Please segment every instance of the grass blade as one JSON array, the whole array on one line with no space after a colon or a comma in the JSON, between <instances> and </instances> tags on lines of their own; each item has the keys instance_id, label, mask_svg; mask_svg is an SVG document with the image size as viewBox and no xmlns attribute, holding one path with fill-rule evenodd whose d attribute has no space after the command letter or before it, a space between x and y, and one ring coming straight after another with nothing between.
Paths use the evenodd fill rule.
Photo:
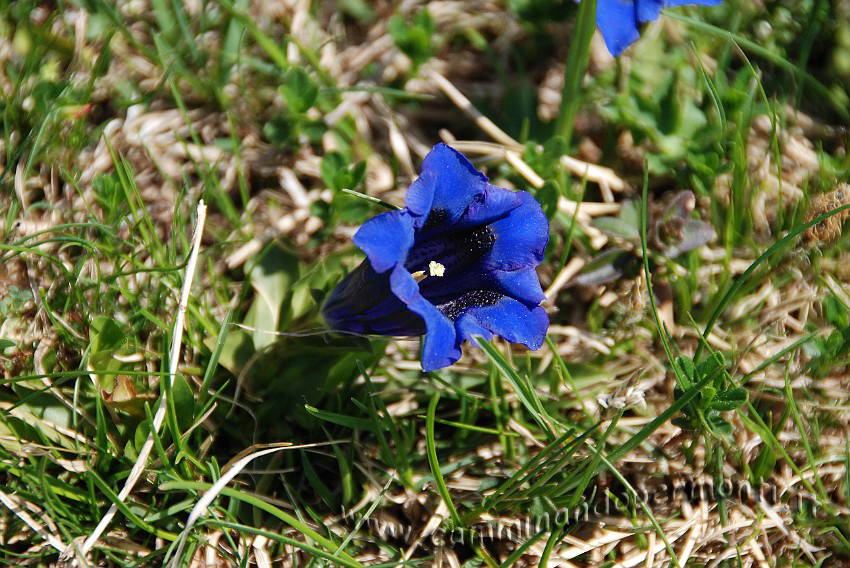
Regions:
<instances>
[{"instance_id":1,"label":"grass blade","mask_svg":"<svg viewBox=\"0 0 850 568\"><path fill-rule=\"evenodd\" d=\"M454 526L461 527L463 526L461 519L451 499L448 489L442 476L436 451L434 428L436 407L439 401L440 395L437 391L432 398L428 408L426 426L426 445L428 460L437 488L450 513Z\"/></svg>"}]
</instances>

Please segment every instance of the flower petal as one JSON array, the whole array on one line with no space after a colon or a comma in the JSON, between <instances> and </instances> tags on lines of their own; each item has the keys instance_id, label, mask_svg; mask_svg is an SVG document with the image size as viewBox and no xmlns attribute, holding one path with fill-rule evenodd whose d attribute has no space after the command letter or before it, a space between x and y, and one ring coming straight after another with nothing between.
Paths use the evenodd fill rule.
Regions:
<instances>
[{"instance_id":1,"label":"flower petal","mask_svg":"<svg viewBox=\"0 0 850 568\"><path fill-rule=\"evenodd\" d=\"M722 4L723 0L666 0L664 3L666 7L673 7L687 5L706 5L710 6Z\"/></svg>"},{"instance_id":2,"label":"flower petal","mask_svg":"<svg viewBox=\"0 0 850 568\"><path fill-rule=\"evenodd\" d=\"M719 4L724 0L636 0L636 14L638 22L642 23L657 20L663 8L687 5L715 5Z\"/></svg>"},{"instance_id":3,"label":"flower petal","mask_svg":"<svg viewBox=\"0 0 850 568\"><path fill-rule=\"evenodd\" d=\"M394 294L414 312L420 316L425 322L426 331L421 361L423 370L427 372L443 368L449 366L459 359L462 353L460 349L453 323L432 304L420 294L418 284L411 274L405 270L402 265L397 265L390 274L390 285Z\"/></svg>"},{"instance_id":4,"label":"flower petal","mask_svg":"<svg viewBox=\"0 0 850 568\"><path fill-rule=\"evenodd\" d=\"M635 0L635 10L637 22L643 23L657 20L665 3L661 0Z\"/></svg>"},{"instance_id":5,"label":"flower petal","mask_svg":"<svg viewBox=\"0 0 850 568\"><path fill-rule=\"evenodd\" d=\"M441 143L433 147L422 163L422 174L408 189L405 202L406 208L418 217L417 228L423 224L428 214L434 211L445 211L448 223L454 223L463 215L469 205L479 199L487 186L487 177L477 171L463 155L445 144Z\"/></svg>"},{"instance_id":6,"label":"flower petal","mask_svg":"<svg viewBox=\"0 0 850 568\"><path fill-rule=\"evenodd\" d=\"M494 271L493 276L497 282L498 290L506 295L515 299L523 303L529 307L534 307L538 305L546 299L541 286L539 278L534 267L529 267L524 269L515 271Z\"/></svg>"},{"instance_id":7,"label":"flower petal","mask_svg":"<svg viewBox=\"0 0 850 568\"><path fill-rule=\"evenodd\" d=\"M418 178L412 182L408 188L405 199L405 208L417 217L426 218L431 210L436 191L437 173L431 169L425 170L425 162L423 162L423 169ZM424 160L428 160L429 153Z\"/></svg>"},{"instance_id":8,"label":"flower petal","mask_svg":"<svg viewBox=\"0 0 850 568\"><path fill-rule=\"evenodd\" d=\"M511 342L520 343L533 350L538 349L544 342L549 323L548 315L542 307L530 308L514 299L508 297L504 297L495 304L488 306L471 308L458 318L456 327L463 340L471 340L474 334L488 335L480 333L480 329L502 337Z\"/></svg>"},{"instance_id":9,"label":"flower petal","mask_svg":"<svg viewBox=\"0 0 850 568\"><path fill-rule=\"evenodd\" d=\"M523 203L518 192L487 184L485 190L478 199L470 204L462 218L457 221L456 228L478 225L486 225L506 216Z\"/></svg>"},{"instance_id":10,"label":"flower petal","mask_svg":"<svg viewBox=\"0 0 850 568\"><path fill-rule=\"evenodd\" d=\"M455 326L460 342L468 340L474 344L474 336L480 336L489 341L493 337L493 333L489 330L483 327L473 315L467 313L463 315L455 322Z\"/></svg>"},{"instance_id":11,"label":"flower petal","mask_svg":"<svg viewBox=\"0 0 850 568\"><path fill-rule=\"evenodd\" d=\"M414 225L412 217L404 211L393 211L378 215L364 223L354 236L353 241L367 256L374 270L379 273L385 272L397 264L403 264L408 253L414 242Z\"/></svg>"},{"instance_id":12,"label":"flower petal","mask_svg":"<svg viewBox=\"0 0 850 568\"><path fill-rule=\"evenodd\" d=\"M425 332L425 324L418 315L410 311L406 305L393 294L390 285L388 273L379 274L373 270L369 261L365 261L344 278L333 290L322 307L322 314L332 330L355 333L389 335L420 335Z\"/></svg>"},{"instance_id":13,"label":"flower petal","mask_svg":"<svg viewBox=\"0 0 850 568\"><path fill-rule=\"evenodd\" d=\"M598 0L597 6L596 23L604 39L609 52L616 57L632 43L638 39L639 35L637 24L636 6L633 0Z\"/></svg>"},{"instance_id":14,"label":"flower petal","mask_svg":"<svg viewBox=\"0 0 850 568\"><path fill-rule=\"evenodd\" d=\"M537 265L543 260L543 254L549 238L549 228L548 221L540 205L531 194L521 191L516 193L520 200L520 205L503 218L492 223L490 227L494 234L495 240L491 249L483 258L483 265L491 270L513 271Z\"/></svg>"}]
</instances>

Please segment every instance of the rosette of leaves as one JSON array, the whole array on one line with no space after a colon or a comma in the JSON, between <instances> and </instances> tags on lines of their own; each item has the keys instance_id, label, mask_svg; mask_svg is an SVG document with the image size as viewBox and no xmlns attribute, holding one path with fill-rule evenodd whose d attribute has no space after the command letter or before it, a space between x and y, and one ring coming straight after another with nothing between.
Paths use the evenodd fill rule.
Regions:
<instances>
[{"instance_id":1,"label":"rosette of leaves","mask_svg":"<svg viewBox=\"0 0 850 568\"><path fill-rule=\"evenodd\" d=\"M211 337L205 342L211 351L216 350L220 369L218 381L238 381L240 393L238 400L275 400L275 404L250 405L250 427L235 421L235 430L250 428L261 433L267 440L290 435L295 426L309 430L320 428L323 422L305 411L305 404L319 406L330 412L351 412L343 403L355 396L357 387L353 383L360 374L358 363L369 369L382 356L386 343L378 339L369 339L354 335L331 335L320 330L319 309L325 293L345 272L345 252L331 253L308 268L301 263L297 252L284 242L273 242L245 266L252 293L238 327L231 328L220 346L217 338Z\"/></svg>"},{"instance_id":2,"label":"rosette of leaves","mask_svg":"<svg viewBox=\"0 0 850 568\"><path fill-rule=\"evenodd\" d=\"M607 216L594 219L593 225L610 236L624 243L624 245L607 250L593 259L575 279L577 285L594 286L609 283L625 277L635 277L642 263L638 252L640 248L640 200L625 201L617 217ZM647 248L650 255L674 259L711 241L715 235L714 229L709 223L691 217L696 203L694 194L690 191L683 191L675 196L669 204L660 213L651 217L648 223Z\"/></svg>"},{"instance_id":3,"label":"rosette of leaves","mask_svg":"<svg viewBox=\"0 0 850 568\"><path fill-rule=\"evenodd\" d=\"M733 432L733 426L723 417L721 413L733 411L748 401L748 393L746 389L729 384L724 373L725 359L718 353L714 353L698 364L688 357L681 356L676 359L677 375L679 383L674 388L674 398L679 399L689 389L696 385L706 383L694 400L683 408L682 414L672 420L673 424L687 431L697 431L706 430L717 437L730 436Z\"/></svg>"},{"instance_id":4,"label":"rosette of leaves","mask_svg":"<svg viewBox=\"0 0 850 568\"><path fill-rule=\"evenodd\" d=\"M616 96L612 104L607 106L603 113L617 129L627 128L634 142L638 163L645 158L650 173L657 176L673 176L710 187L723 163L724 119L709 121L709 115L713 112L705 101L711 97L699 95L705 89L701 75L687 63L687 53L682 50L667 51L662 42L652 42L644 45L635 56L637 61L629 76L629 88ZM723 102L728 113L739 104L738 99L730 100L724 97ZM728 98L738 91L729 88Z\"/></svg>"}]
</instances>

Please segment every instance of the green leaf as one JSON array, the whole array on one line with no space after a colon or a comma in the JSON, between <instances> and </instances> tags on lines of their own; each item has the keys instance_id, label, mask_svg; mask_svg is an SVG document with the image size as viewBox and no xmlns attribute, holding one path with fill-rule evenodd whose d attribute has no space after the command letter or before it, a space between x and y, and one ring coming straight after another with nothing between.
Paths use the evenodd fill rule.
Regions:
<instances>
[{"instance_id":1,"label":"green leaf","mask_svg":"<svg viewBox=\"0 0 850 568\"><path fill-rule=\"evenodd\" d=\"M605 216L607 217L598 217L592 220L591 224L596 228L611 236L630 241L635 241L639 239L639 234L636 228L616 217Z\"/></svg>"},{"instance_id":2,"label":"green leaf","mask_svg":"<svg viewBox=\"0 0 850 568\"><path fill-rule=\"evenodd\" d=\"M777 456L771 444L763 444L761 449L752 467L751 473L752 477L751 481L755 484L759 484L773 473L776 464Z\"/></svg>"},{"instance_id":3,"label":"green leaf","mask_svg":"<svg viewBox=\"0 0 850 568\"><path fill-rule=\"evenodd\" d=\"M426 8L422 8L416 15L412 24L407 24L402 16L398 14L393 15L388 22L388 31L393 40L400 50L408 55L416 68L431 58L433 51L431 44L435 29L435 22Z\"/></svg>"},{"instance_id":4,"label":"green leaf","mask_svg":"<svg viewBox=\"0 0 850 568\"><path fill-rule=\"evenodd\" d=\"M348 189L352 189L360 186L365 178L366 174L367 166L366 161L362 160L355 164L351 171L351 180Z\"/></svg>"},{"instance_id":5,"label":"green leaf","mask_svg":"<svg viewBox=\"0 0 850 568\"><path fill-rule=\"evenodd\" d=\"M310 487L318 493L330 510L338 510L339 505L334 497L332 492L318 474L310 461L306 452L302 450L300 453L303 472Z\"/></svg>"},{"instance_id":6,"label":"green leaf","mask_svg":"<svg viewBox=\"0 0 850 568\"><path fill-rule=\"evenodd\" d=\"M128 438L125 445L124 450L124 456L128 461L133 462L137 461L138 456L138 452L136 448L135 435L133 440ZM144 442L144 438L141 442L143 444Z\"/></svg>"},{"instance_id":7,"label":"green leaf","mask_svg":"<svg viewBox=\"0 0 850 568\"><path fill-rule=\"evenodd\" d=\"M296 114L303 114L315 104L319 91L318 87L311 79L303 68L299 67L293 67L286 74L284 82L279 89L290 111Z\"/></svg>"},{"instance_id":8,"label":"green leaf","mask_svg":"<svg viewBox=\"0 0 850 568\"><path fill-rule=\"evenodd\" d=\"M347 272L346 265L344 261L348 259L348 252L344 254L331 254L316 262L311 270L307 271L305 275L292 285L287 309L281 322L284 327L289 323L306 315L311 312L317 313L332 285L341 280Z\"/></svg>"},{"instance_id":9,"label":"green leaf","mask_svg":"<svg viewBox=\"0 0 850 568\"><path fill-rule=\"evenodd\" d=\"M114 319L103 316L96 316L92 321L90 325L90 349L91 353L112 352L121 346L125 340L125 336L121 326Z\"/></svg>"},{"instance_id":10,"label":"green leaf","mask_svg":"<svg viewBox=\"0 0 850 568\"><path fill-rule=\"evenodd\" d=\"M93 371L114 371L122 368L122 363L113 357L114 353L125 343L126 337L122 328L116 321L105 316L97 316L92 321L90 328L90 341L88 365ZM112 392L115 381L115 374L93 374L99 387L107 392Z\"/></svg>"},{"instance_id":11,"label":"green leaf","mask_svg":"<svg viewBox=\"0 0 850 568\"><path fill-rule=\"evenodd\" d=\"M256 352L250 332L243 329L235 329L230 332L226 338L219 357L219 364L233 374L238 376L240 372ZM211 349L215 346L217 337L210 337L205 341L205 345Z\"/></svg>"},{"instance_id":12,"label":"green leaf","mask_svg":"<svg viewBox=\"0 0 850 568\"><path fill-rule=\"evenodd\" d=\"M632 251L616 248L599 255L590 261L574 279L575 283L581 286L596 286L614 281L630 274L636 270L639 265L639 259Z\"/></svg>"},{"instance_id":13,"label":"green leaf","mask_svg":"<svg viewBox=\"0 0 850 568\"><path fill-rule=\"evenodd\" d=\"M150 432L150 426L147 421L143 421L138 424L135 430L134 434L133 443L134 447L133 449L137 455L143 446Z\"/></svg>"},{"instance_id":14,"label":"green leaf","mask_svg":"<svg viewBox=\"0 0 850 568\"><path fill-rule=\"evenodd\" d=\"M282 117L276 116L268 120L263 126L263 136L273 145L280 148L286 148L296 143L297 134L294 127L293 121Z\"/></svg>"},{"instance_id":15,"label":"green leaf","mask_svg":"<svg viewBox=\"0 0 850 568\"><path fill-rule=\"evenodd\" d=\"M366 0L339 0L338 4L340 12L349 15L361 24L368 24L373 22L376 16L373 9Z\"/></svg>"},{"instance_id":16,"label":"green leaf","mask_svg":"<svg viewBox=\"0 0 850 568\"><path fill-rule=\"evenodd\" d=\"M426 418L426 453L432 474L439 493L447 507L451 517L452 523L451 527L464 527L463 523L454 505L443 476L436 451L436 445L434 429L436 409L439 401L440 395L439 391L434 393L429 405ZM479 340L479 344L484 344L483 340Z\"/></svg>"},{"instance_id":17,"label":"green leaf","mask_svg":"<svg viewBox=\"0 0 850 568\"><path fill-rule=\"evenodd\" d=\"M649 423L643 426L640 431L633 435L622 445L606 456L606 458L609 462L614 463L649 437L651 433L655 431L675 414L679 412L697 396L707 383L709 379L703 379L686 391L669 407L656 417Z\"/></svg>"},{"instance_id":18,"label":"green leaf","mask_svg":"<svg viewBox=\"0 0 850 568\"><path fill-rule=\"evenodd\" d=\"M558 201L560 194L557 184L549 179L541 188L537 190L535 196L539 202L547 218L551 220L557 211Z\"/></svg>"},{"instance_id":19,"label":"green leaf","mask_svg":"<svg viewBox=\"0 0 850 568\"><path fill-rule=\"evenodd\" d=\"M824 298L823 303L823 310L824 318L832 325L839 329L843 329L849 326L850 322L848 319L848 312L844 305L833 295L829 295Z\"/></svg>"},{"instance_id":20,"label":"green leaf","mask_svg":"<svg viewBox=\"0 0 850 568\"><path fill-rule=\"evenodd\" d=\"M173 401L179 428L183 431L190 426L194 419L194 405L195 403L194 394L189 384L182 374L176 374L172 385L171 394Z\"/></svg>"},{"instance_id":21,"label":"green leaf","mask_svg":"<svg viewBox=\"0 0 850 568\"><path fill-rule=\"evenodd\" d=\"M719 436L730 436L733 432L733 428L730 423L718 415L707 413L706 419L709 426L713 433Z\"/></svg>"},{"instance_id":22,"label":"green leaf","mask_svg":"<svg viewBox=\"0 0 850 568\"><path fill-rule=\"evenodd\" d=\"M696 199L693 192L687 190L677 193L665 209L659 221L662 223L672 220L683 220L688 219L695 208L696 204Z\"/></svg>"},{"instance_id":23,"label":"green leaf","mask_svg":"<svg viewBox=\"0 0 850 568\"><path fill-rule=\"evenodd\" d=\"M324 155L321 162L320 171L322 179L327 187L336 191L346 188L347 184L341 183L343 178L347 173L347 161L341 153L333 151Z\"/></svg>"},{"instance_id":24,"label":"green leaf","mask_svg":"<svg viewBox=\"0 0 850 568\"><path fill-rule=\"evenodd\" d=\"M674 400L678 400L685 392L684 388L680 385L676 384L673 389L673 392Z\"/></svg>"},{"instance_id":25,"label":"green leaf","mask_svg":"<svg viewBox=\"0 0 850 568\"><path fill-rule=\"evenodd\" d=\"M722 354L718 352L713 352L705 359L698 364L696 368L696 376L701 378L713 375L725 365L725 360Z\"/></svg>"},{"instance_id":26,"label":"green leaf","mask_svg":"<svg viewBox=\"0 0 850 568\"><path fill-rule=\"evenodd\" d=\"M735 409L747 402L748 398L748 393L746 389L738 387L721 392L714 396L711 400L709 407L710 409L720 411L727 411Z\"/></svg>"},{"instance_id":27,"label":"green leaf","mask_svg":"<svg viewBox=\"0 0 850 568\"><path fill-rule=\"evenodd\" d=\"M593 219L591 223L595 227L613 236L626 240L636 242L640 240L640 208L638 200L628 200L623 203L620 211L617 217L606 216Z\"/></svg>"},{"instance_id":28,"label":"green leaf","mask_svg":"<svg viewBox=\"0 0 850 568\"><path fill-rule=\"evenodd\" d=\"M305 405L305 410L310 414L322 420L335 424L350 428L354 430L374 432L374 426L371 420L363 418L358 418L346 415L321 410L309 405Z\"/></svg>"},{"instance_id":29,"label":"green leaf","mask_svg":"<svg viewBox=\"0 0 850 568\"><path fill-rule=\"evenodd\" d=\"M356 197L351 197L346 193L336 197L333 204L334 208L339 220L347 223L356 224L360 224L370 217L372 210L367 201Z\"/></svg>"},{"instance_id":30,"label":"green leaf","mask_svg":"<svg viewBox=\"0 0 850 568\"><path fill-rule=\"evenodd\" d=\"M693 383L696 379L696 369L693 361L691 358L684 356L680 356L676 359L676 363L683 375Z\"/></svg>"},{"instance_id":31,"label":"green leaf","mask_svg":"<svg viewBox=\"0 0 850 568\"><path fill-rule=\"evenodd\" d=\"M288 297L292 284L299 278L298 258L284 251L275 244L271 244L252 267L250 271L251 284L256 294L254 300L244 321L245 325L254 328L253 339L255 349L259 350L271 344L277 339L274 333L278 331L284 300Z\"/></svg>"}]
</instances>

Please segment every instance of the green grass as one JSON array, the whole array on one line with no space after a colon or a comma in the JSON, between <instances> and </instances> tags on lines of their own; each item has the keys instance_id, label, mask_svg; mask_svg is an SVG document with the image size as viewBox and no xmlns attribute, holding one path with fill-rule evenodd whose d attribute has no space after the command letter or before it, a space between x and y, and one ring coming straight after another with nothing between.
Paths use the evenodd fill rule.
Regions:
<instances>
[{"instance_id":1,"label":"green grass","mask_svg":"<svg viewBox=\"0 0 850 568\"><path fill-rule=\"evenodd\" d=\"M0 79L2 239L0 243L0 504L0 560L9 565L58 565L61 554L83 565L181 567L208 556L215 565L360 566L440 565L643 564L650 553L656 565L743 565L762 555L778 565L823 566L846 561L850 551L846 504L850 483L846 377L850 356L850 250L841 230L850 196L835 189L849 180L847 14L819 0L672 10L618 61L591 40L593 2L513 0L481 12L460 3L420 4L408 13L355 0L270 7L241 0L197 4L155 0L116 7L104 1L64 4L52 10L32 1L0 4ZM533 191L551 220L551 239L539 272L545 289L581 260L585 285L568 280L544 303L554 325L543 348L531 353L499 340L467 346L461 363L434 373L419 370L417 340L327 334L319 315L322 299L364 256L350 243L354 229L372 215L403 205L409 158L418 170L423 152L442 139L494 142L436 86L428 70L438 70L523 149L488 146L470 156L499 185ZM703 482L787 488L773 500L741 500L733 493L701 502L670 498L675 484ZM620 212L600 211L610 194L591 173L579 178L564 168L562 154L607 167L628 186L611 194ZM200 200L208 206L197 266L187 273ZM190 282L183 330L174 330L182 287ZM127 497L120 496L137 462L142 469ZM577 212L557 208L563 197L582 202ZM99 536L94 531L112 506L116 514ZM711 227L712 241L693 233ZM150 456L139 460L149 436Z\"/></svg>"}]
</instances>

